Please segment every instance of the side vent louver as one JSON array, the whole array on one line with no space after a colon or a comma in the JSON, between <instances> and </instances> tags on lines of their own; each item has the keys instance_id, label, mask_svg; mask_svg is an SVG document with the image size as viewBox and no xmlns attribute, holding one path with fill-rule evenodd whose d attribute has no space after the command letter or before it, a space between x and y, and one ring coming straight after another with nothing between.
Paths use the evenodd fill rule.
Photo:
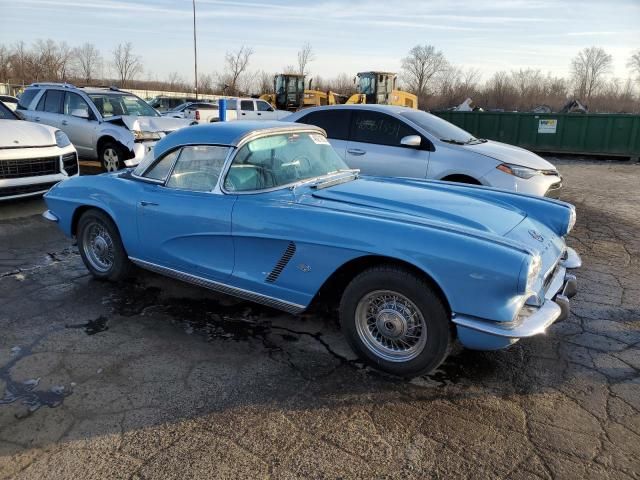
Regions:
<instances>
[{"instance_id":1,"label":"side vent louver","mask_svg":"<svg viewBox=\"0 0 640 480\"><path fill-rule=\"evenodd\" d=\"M276 281L282 272L285 267L294 255L296 251L296 247L293 242L289 242L289 243L283 254L267 277L265 281L268 283L272 283Z\"/></svg>"}]
</instances>

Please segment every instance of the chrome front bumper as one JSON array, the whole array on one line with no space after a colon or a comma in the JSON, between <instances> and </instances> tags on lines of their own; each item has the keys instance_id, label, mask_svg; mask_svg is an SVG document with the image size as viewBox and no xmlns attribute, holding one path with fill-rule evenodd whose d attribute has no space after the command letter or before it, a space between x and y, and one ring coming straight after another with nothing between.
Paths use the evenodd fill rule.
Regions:
<instances>
[{"instance_id":1,"label":"chrome front bumper","mask_svg":"<svg viewBox=\"0 0 640 480\"><path fill-rule=\"evenodd\" d=\"M555 322L566 319L570 312L570 300L577 292L577 280L575 276L567 272L567 270L580 267L582 263L578 253L568 246L566 255L561 260L546 291L544 300L540 306L524 306L515 320L510 322L495 322L457 314L452 321L459 327L463 327L481 333L509 339L516 339L529 337L545 332L548 327Z\"/></svg>"}]
</instances>

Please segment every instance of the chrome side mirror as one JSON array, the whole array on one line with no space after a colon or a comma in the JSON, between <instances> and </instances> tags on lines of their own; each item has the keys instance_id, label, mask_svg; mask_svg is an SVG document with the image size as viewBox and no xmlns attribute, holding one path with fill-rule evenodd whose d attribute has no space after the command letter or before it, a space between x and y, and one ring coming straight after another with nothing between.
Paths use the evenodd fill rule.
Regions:
<instances>
[{"instance_id":1,"label":"chrome side mirror","mask_svg":"<svg viewBox=\"0 0 640 480\"><path fill-rule=\"evenodd\" d=\"M404 137L403 137L400 142L401 145L409 147L420 147L422 138L418 135L409 135Z\"/></svg>"}]
</instances>

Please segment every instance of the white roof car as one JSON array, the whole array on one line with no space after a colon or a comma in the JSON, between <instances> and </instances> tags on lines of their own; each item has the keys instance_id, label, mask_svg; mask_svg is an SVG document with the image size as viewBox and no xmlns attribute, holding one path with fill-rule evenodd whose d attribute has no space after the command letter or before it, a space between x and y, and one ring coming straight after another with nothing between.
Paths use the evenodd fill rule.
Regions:
<instances>
[{"instance_id":1,"label":"white roof car","mask_svg":"<svg viewBox=\"0 0 640 480\"><path fill-rule=\"evenodd\" d=\"M543 196L557 197L562 185L562 179L554 165L537 155L522 148L494 141L476 138L468 132L440 118L426 112L405 107L366 104L315 107L301 110L288 116L283 120L319 126L324 129L332 146L350 167L359 169L363 174L392 177L406 177L441 180L482 185L519 192Z\"/></svg>"},{"instance_id":2,"label":"white roof car","mask_svg":"<svg viewBox=\"0 0 640 480\"><path fill-rule=\"evenodd\" d=\"M53 185L70 177L79 175L79 168L76 150L64 132L49 126L37 124L21 120L9 109L0 102L0 201L4 200L41 194L47 191Z\"/></svg>"}]
</instances>

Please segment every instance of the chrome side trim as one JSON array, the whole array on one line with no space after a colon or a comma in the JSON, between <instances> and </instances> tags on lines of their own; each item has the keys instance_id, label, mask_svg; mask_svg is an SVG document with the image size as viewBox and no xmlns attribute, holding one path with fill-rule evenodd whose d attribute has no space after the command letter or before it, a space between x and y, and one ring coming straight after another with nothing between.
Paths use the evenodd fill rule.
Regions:
<instances>
[{"instance_id":1,"label":"chrome side trim","mask_svg":"<svg viewBox=\"0 0 640 480\"><path fill-rule=\"evenodd\" d=\"M46 210L46 211L42 213L42 217L49 221L56 223L60 222L59 221L59 218L50 210Z\"/></svg>"},{"instance_id":2,"label":"chrome side trim","mask_svg":"<svg viewBox=\"0 0 640 480\"><path fill-rule=\"evenodd\" d=\"M582 261L578 253L571 247L566 247L566 258L560 261L565 268L570 269L580 268L582 265Z\"/></svg>"},{"instance_id":3,"label":"chrome side trim","mask_svg":"<svg viewBox=\"0 0 640 480\"><path fill-rule=\"evenodd\" d=\"M128 257L132 262L141 267L160 274L219 292L276 308L294 314L300 313L306 309L306 306L297 304L233 286L194 275L132 257Z\"/></svg>"},{"instance_id":4,"label":"chrome side trim","mask_svg":"<svg viewBox=\"0 0 640 480\"><path fill-rule=\"evenodd\" d=\"M469 328L480 332L507 338L525 338L544 333L548 327L562 316L562 309L558 304L553 301L547 300L543 305L532 314L524 318L519 323L507 322L496 322L458 315L451 320L458 326Z\"/></svg>"}]
</instances>

